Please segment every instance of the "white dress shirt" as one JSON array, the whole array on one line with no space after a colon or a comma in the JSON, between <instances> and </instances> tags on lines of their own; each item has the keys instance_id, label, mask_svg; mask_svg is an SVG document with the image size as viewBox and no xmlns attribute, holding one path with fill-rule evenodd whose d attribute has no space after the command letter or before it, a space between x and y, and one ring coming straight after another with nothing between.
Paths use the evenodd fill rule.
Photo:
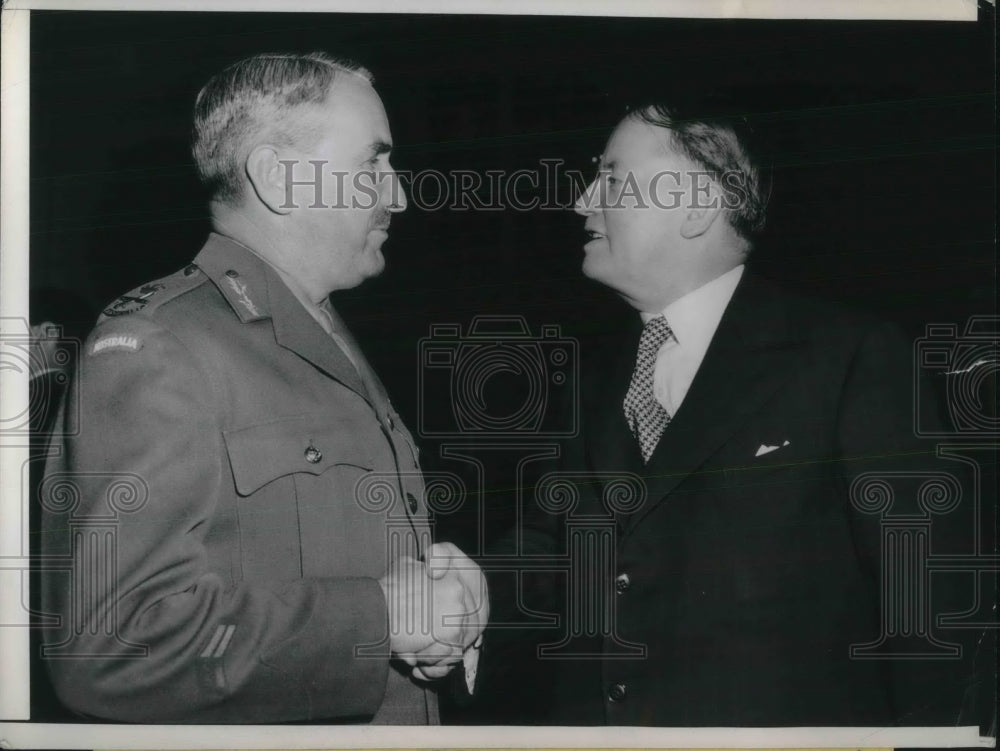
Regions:
<instances>
[{"instance_id":1,"label":"white dress shirt","mask_svg":"<svg viewBox=\"0 0 1000 751\"><path fill-rule=\"evenodd\" d=\"M655 398L671 416L675 415L682 403L700 366L725 310L744 272L744 265L739 265L670 304L660 313L640 313L644 324L657 315L662 314L676 337L664 343L658 351L653 378Z\"/></svg>"}]
</instances>

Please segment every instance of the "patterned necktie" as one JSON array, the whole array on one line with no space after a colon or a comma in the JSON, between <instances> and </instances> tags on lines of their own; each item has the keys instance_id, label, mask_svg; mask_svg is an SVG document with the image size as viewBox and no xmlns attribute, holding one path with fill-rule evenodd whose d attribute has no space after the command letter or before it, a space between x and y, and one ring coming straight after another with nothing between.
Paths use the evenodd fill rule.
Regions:
<instances>
[{"instance_id":1,"label":"patterned necktie","mask_svg":"<svg viewBox=\"0 0 1000 751\"><path fill-rule=\"evenodd\" d=\"M644 327L639 344L636 364L623 405L625 416L633 435L639 443L644 462L648 462L664 430L671 420L671 416L655 398L653 388L654 367L660 347L674 335L663 315L650 319Z\"/></svg>"}]
</instances>

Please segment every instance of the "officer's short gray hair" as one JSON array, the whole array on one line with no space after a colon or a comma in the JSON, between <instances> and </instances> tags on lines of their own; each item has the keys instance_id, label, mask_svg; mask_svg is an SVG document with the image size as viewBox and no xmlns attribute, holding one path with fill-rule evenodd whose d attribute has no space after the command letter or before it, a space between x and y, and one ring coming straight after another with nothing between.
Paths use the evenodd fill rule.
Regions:
<instances>
[{"instance_id":1,"label":"officer's short gray hair","mask_svg":"<svg viewBox=\"0 0 1000 751\"><path fill-rule=\"evenodd\" d=\"M265 141L281 145L301 144L303 140L319 136L302 116L301 106L324 102L336 78L342 75L354 75L373 85L374 77L369 71L354 61L333 57L321 52L304 54L260 54L238 61L211 78L199 93L195 104L192 151L198 174L216 200L235 204L243 195L243 166L253 146Z\"/></svg>"}]
</instances>

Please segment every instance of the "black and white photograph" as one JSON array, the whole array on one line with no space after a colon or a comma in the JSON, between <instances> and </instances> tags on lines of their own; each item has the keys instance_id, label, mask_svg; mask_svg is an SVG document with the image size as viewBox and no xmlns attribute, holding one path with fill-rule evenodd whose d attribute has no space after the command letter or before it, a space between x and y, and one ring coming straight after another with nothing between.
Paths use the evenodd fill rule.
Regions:
<instances>
[{"instance_id":1,"label":"black and white photograph","mask_svg":"<svg viewBox=\"0 0 1000 751\"><path fill-rule=\"evenodd\" d=\"M766 3L642 4L509 3L289 6L272 3L38 3L4 3L0 348L1 576L0 745L13 748L638 747L996 747L998 365L995 6L991 1Z\"/></svg>"}]
</instances>

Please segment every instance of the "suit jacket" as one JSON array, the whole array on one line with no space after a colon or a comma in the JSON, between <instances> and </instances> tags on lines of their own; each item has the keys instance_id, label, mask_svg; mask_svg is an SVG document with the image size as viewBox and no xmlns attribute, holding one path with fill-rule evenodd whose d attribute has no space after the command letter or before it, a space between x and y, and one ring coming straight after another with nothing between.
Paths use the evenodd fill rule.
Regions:
<instances>
[{"instance_id":1,"label":"suit jacket","mask_svg":"<svg viewBox=\"0 0 1000 751\"><path fill-rule=\"evenodd\" d=\"M537 668L558 675L547 723L682 726L798 726L954 723L962 692L954 661L925 672L887 661L850 659L849 648L879 638L880 514L863 514L850 501L849 484L860 472L936 468L932 447L913 438L912 351L891 327L817 302L793 298L746 272L727 309L689 391L646 466L623 415L622 404L635 362L641 322L617 336L611 353L601 352L584 366L579 434L564 446L559 470L579 479L580 502L566 517L530 510L525 547L572 555L568 526L605 519L614 531L598 561L599 545L577 537L576 551L587 549L592 563L573 567L567 587L535 575L563 603L542 608L529 589L526 600L537 608L564 610L563 644L553 633ZM639 477L646 496L641 504L608 503L609 478ZM589 591L590 622L572 596ZM899 498L893 513L914 511L912 499Z\"/></svg>"},{"instance_id":2,"label":"suit jacket","mask_svg":"<svg viewBox=\"0 0 1000 751\"><path fill-rule=\"evenodd\" d=\"M42 483L43 553L66 570L47 575L43 591L45 609L62 619L46 636L46 657L58 695L71 709L96 717L141 722L275 722L301 720L404 723L437 722L436 697L389 663L386 602L376 580L399 553L419 556L428 542L427 514L416 446L362 357L357 370L267 264L238 244L213 233L192 266L121 297L106 310L85 345L62 420L78 415L79 433L58 442Z\"/></svg>"}]
</instances>

